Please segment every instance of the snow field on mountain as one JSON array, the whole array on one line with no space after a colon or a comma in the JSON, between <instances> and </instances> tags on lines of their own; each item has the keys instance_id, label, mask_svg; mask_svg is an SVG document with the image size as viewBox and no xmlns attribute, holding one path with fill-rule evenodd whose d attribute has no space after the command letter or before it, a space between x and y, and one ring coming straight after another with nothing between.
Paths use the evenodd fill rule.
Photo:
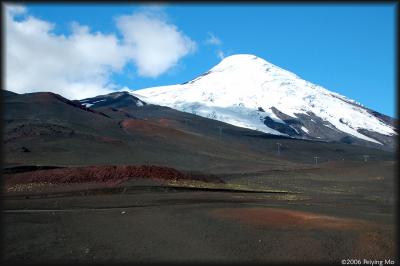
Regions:
<instances>
[{"instance_id":1,"label":"snow field on mountain","mask_svg":"<svg viewBox=\"0 0 400 266\"><path fill-rule=\"evenodd\" d=\"M253 55L241 54L227 57L207 72L191 81L182 84L149 88L134 91L130 93L146 102L170 107L182 111L191 113L210 118L238 126L278 135L286 135L266 126L263 122L263 117L268 116L276 122L285 123L272 112L271 108L274 107L286 115L296 118L298 113L307 114L311 112L320 118L332 124L334 130L338 130L362 139L381 144L377 140L359 133L356 129L364 129L390 136L396 134L393 127L382 121L370 113L355 101L304 80L294 74ZM303 126L303 131L308 133L308 129ZM265 112L259 111L260 107Z\"/></svg>"}]
</instances>

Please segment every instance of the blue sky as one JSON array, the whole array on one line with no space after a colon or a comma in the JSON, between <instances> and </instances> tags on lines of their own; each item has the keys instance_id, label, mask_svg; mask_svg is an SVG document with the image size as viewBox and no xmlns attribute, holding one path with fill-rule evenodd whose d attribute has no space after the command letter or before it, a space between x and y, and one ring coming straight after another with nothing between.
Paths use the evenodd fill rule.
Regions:
<instances>
[{"instance_id":1,"label":"blue sky","mask_svg":"<svg viewBox=\"0 0 400 266\"><path fill-rule=\"evenodd\" d=\"M153 18L159 19L180 34L177 38L186 39L186 44L169 58L178 58L175 64L167 60L166 67L155 73L146 72L145 66L140 67L140 60L136 58L130 61L106 59L98 64L109 64L111 70L105 75L103 67L100 76L92 75L103 82L112 83L115 89L123 87L134 89L185 82L208 70L220 61L221 56L242 53L254 54L309 81L358 101L370 108L391 116L396 117L395 58L395 25L396 11L395 4L373 4L331 5L301 4L297 5L257 4L248 5L218 4L170 4L158 6L133 5L123 4L115 5L107 4L68 5L32 4L26 6L26 10L15 14L14 21L24 21L29 16L55 25L49 32L49 36L71 36L71 22L76 22L82 26L88 26L92 38L97 31L104 35L112 35L119 39L128 39L117 22L121 16L128 16L145 12L156 14ZM96 69L97 61L92 64Z\"/></svg>"}]
</instances>

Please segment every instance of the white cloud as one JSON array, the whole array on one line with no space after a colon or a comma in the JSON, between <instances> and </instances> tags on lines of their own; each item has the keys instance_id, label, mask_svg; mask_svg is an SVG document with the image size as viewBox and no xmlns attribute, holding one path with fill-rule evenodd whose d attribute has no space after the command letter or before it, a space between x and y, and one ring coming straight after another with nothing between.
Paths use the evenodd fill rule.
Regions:
<instances>
[{"instance_id":1,"label":"white cloud","mask_svg":"<svg viewBox=\"0 0 400 266\"><path fill-rule=\"evenodd\" d=\"M56 25L46 21L28 15L26 8L22 6L6 5L6 47L5 74L6 89L19 93L43 91L52 91L70 99L79 99L107 93L119 88L111 82L111 73L120 72L128 62L134 62L137 66L139 75L155 77L165 72L178 63L180 59L194 49L195 43L178 30L174 25L166 23L165 18L152 16L142 12L131 16L124 16L117 20L123 36L122 41L114 34L106 34L99 32L92 32L88 26L81 25L75 22L71 22L71 32L68 36L55 34L53 30ZM15 20L15 15L23 15L22 19Z\"/></svg>"},{"instance_id":2,"label":"white cloud","mask_svg":"<svg viewBox=\"0 0 400 266\"><path fill-rule=\"evenodd\" d=\"M226 55L225 54L222 50L221 48L222 44L222 41L211 32L208 32L208 37L205 41L206 44L211 45L217 46L217 50L215 51L218 58L219 59L221 60L225 58Z\"/></svg>"},{"instance_id":3,"label":"white cloud","mask_svg":"<svg viewBox=\"0 0 400 266\"><path fill-rule=\"evenodd\" d=\"M208 32L208 37L205 42L207 44L214 45L218 46L222 44L222 41L211 32Z\"/></svg>"},{"instance_id":4,"label":"white cloud","mask_svg":"<svg viewBox=\"0 0 400 266\"><path fill-rule=\"evenodd\" d=\"M195 50L196 44L188 37L178 30L176 26L167 22L164 14L159 12L143 12L117 18L117 25L124 37L124 44L130 47L132 60L134 61L138 68L139 75L151 77L155 77L174 67L181 58Z\"/></svg>"},{"instance_id":5,"label":"white cloud","mask_svg":"<svg viewBox=\"0 0 400 266\"><path fill-rule=\"evenodd\" d=\"M13 15L17 15L26 13L26 7L22 5L16 4L7 4L7 13Z\"/></svg>"},{"instance_id":6,"label":"white cloud","mask_svg":"<svg viewBox=\"0 0 400 266\"><path fill-rule=\"evenodd\" d=\"M218 58L221 60L225 58L225 55L223 51L219 50L218 49L217 54Z\"/></svg>"}]
</instances>

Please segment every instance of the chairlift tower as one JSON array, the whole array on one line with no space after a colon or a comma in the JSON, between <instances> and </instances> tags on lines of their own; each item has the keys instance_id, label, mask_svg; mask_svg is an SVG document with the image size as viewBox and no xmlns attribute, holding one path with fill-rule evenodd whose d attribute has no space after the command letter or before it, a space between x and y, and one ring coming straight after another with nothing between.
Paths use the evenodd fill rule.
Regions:
<instances>
[{"instance_id":1,"label":"chairlift tower","mask_svg":"<svg viewBox=\"0 0 400 266\"><path fill-rule=\"evenodd\" d=\"M276 143L277 145L277 153L279 157L280 155L280 148L282 144L280 143Z\"/></svg>"},{"instance_id":2,"label":"chairlift tower","mask_svg":"<svg viewBox=\"0 0 400 266\"><path fill-rule=\"evenodd\" d=\"M318 163L318 156L314 156L314 162L316 166Z\"/></svg>"}]
</instances>

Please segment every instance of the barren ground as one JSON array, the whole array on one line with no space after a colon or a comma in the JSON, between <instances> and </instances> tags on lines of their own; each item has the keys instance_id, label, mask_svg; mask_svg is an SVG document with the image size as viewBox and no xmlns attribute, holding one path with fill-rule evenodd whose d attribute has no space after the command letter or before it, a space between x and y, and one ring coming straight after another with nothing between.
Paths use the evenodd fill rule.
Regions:
<instances>
[{"instance_id":1,"label":"barren ground","mask_svg":"<svg viewBox=\"0 0 400 266\"><path fill-rule=\"evenodd\" d=\"M327 262L340 264L341 259L396 259L395 218L395 164L391 162L377 162L368 164L326 165L319 169L290 172L246 174L224 177L226 183L214 184L144 179L132 179L118 185L108 187L93 183L69 184L36 184L24 191L8 191L5 195L3 215L4 227L4 260L9 263L77 262L110 263L122 262L137 263L142 262L243 263L290 262L294 263Z\"/></svg>"}]
</instances>

